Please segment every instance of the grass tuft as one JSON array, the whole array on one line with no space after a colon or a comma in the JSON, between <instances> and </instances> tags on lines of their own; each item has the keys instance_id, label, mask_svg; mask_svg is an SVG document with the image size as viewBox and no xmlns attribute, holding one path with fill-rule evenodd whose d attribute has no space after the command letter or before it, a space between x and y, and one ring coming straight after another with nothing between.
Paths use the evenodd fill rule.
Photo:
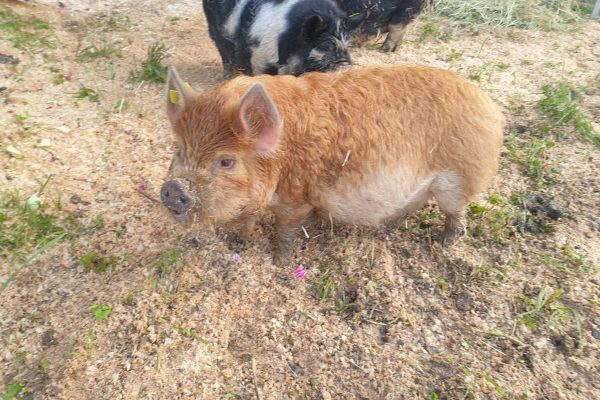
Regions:
<instances>
[{"instance_id":1,"label":"grass tuft","mask_svg":"<svg viewBox=\"0 0 600 400\"><path fill-rule=\"evenodd\" d=\"M112 269L116 266L117 261L115 256L110 256L106 257L96 252L91 252L83 255L80 258L81 263L85 272L89 272L92 271L96 273L104 273Z\"/></svg>"},{"instance_id":2,"label":"grass tuft","mask_svg":"<svg viewBox=\"0 0 600 400\"><path fill-rule=\"evenodd\" d=\"M551 161L548 155L548 151L557 145L551 138L530 138L525 135L520 135L513 130L506 138L505 143L507 147L509 158L520 166L524 175L530 178L539 186L557 183L554 173L555 172Z\"/></svg>"},{"instance_id":3,"label":"grass tuft","mask_svg":"<svg viewBox=\"0 0 600 400\"><path fill-rule=\"evenodd\" d=\"M313 286L314 293L317 298L324 300L328 298L332 295L335 290L336 286L334 279L330 270L325 270L316 280Z\"/></svg>"},{"instance_id":4,"label":"grass tuft","mask_svg":"<svg viewBox=\"0 0 600 400\"><path fill-rule=\"evenodd\" d=\"M508 243L510 238L514 235L515 231L514 226L515 212L514 207L497 194L491 194L487 200L487 204L474 203L470 204L467 212L468 220L467 233L471 236L477 238L490 240L494 242L503 244Z\"/></svg>"},{"instance_id":5,"label":"grass tuft","mask_svg":"<svg viewBox=\"0 0 600 400\"><path fill-rule=\"evenodd\" d=\"M43 202L40 196L43 189L28 197L23 196L18 192L0 192L0 260L5 260L12 264L24 261L26 255L50 242L54 239L68 234L69 230L65 220L50 212L50 206Z\"/></svg>"},{"instance_id":6,"label":"grass tuft","mask_svg":"<svg viewBox=\"0 0 600 400\"><path fill-rule=\"evenodd\" d=\"M558 83L544 85L542 89L544 96L539 105L543 113L551 119L555 126L562 126L570 124L576 133L577 133L586 141L600 147L600 135L594 131L591 121L580 108L577 100L579 96L573 84L569 82L563 81Z\"/></svg>"},{"instance_id":7,"label":"grass tuft","mask_svg":"<svg viewBox=\"0 0 600 400\"><path fill-rule=\"evenodd\" d=\"M24 387L19 383L10 383L12 384L7 384L6 388L6 392L4 394L2 398L4 400L11 400L15 398L20 394Z\"/></svg>"},{"instance_id":8,"label":"grass tuft","mask_svg":"<svg viewBox=\"0 0 600 400\"><path fill-rule=\"evenodd\" d=\"M30 50L36 48L52 48L53 44L49 39L47 35L49 28L48 23L32 16L23 16L18 14L8 7L0 8L0 37L7 39L15 48L23 50Z\"/></svg>"},{"instance_id":9,"label":"grass tuft","mask_svg":"<svg viewBox=\"0 0 600 400\"><path fill-rule=\"evenodd\" d=\"M512 27L536 30L550 31L567 29L569 25L581 19L579 12L580 2L576 0L445 0L435 0L430 8L433 13L452 18L457 20L491 25Z\"/></svg>"},{"instance_id":10,"label":"grass tuft","mask_svg":"<svg viewBox=\"0 0 600 400\"><path fill-rule=\"evenodd\" d=\"M92 304L91 309L94 315L96 322L100 322L105 319L109 317L112 312L112 308L109 306L97 304Z\"/></svg>"},{"instance_id":11,"label":"grass tuft","mask_svg":"<svg viewBox=\"0 0 600 400\"><path fill-rule=\"evenodd\" d=\"M140 71L136 72L130 72L130 79L135 82L147 81L157 83L165 83L166 81L167 66L163 65L162 63L167 54L167 49L163 44L157 43L149 48L146 60L142 62L142 67Z\"/></svg>"},{"instance_id":12,"label":"grass tuft","mask_svg":"<svg viewBox=\"0 0 600 400\"><path fill-rule=\"evenodd\" d=\"M99 100L99 94L94 90L90 88L84 87L81 88L81 89L73 94L73 97L77 99L82 99L87 98L92 102L98 102Z\"/></svg>"},{"instance_id":13,"label":"grass tuft","mask_svg":"<svg viewBox=\"0 0 600 400\"><path fill-rule=\"evenodd\" d=\"M98 45L98 46L94 44L87 46L84 48L79 50L76 57L78 61L87 62L94 61L101 58L111 59L113 57L119 54L118 50L113 44L105 43Z\"/></svg>"}]
</instances>

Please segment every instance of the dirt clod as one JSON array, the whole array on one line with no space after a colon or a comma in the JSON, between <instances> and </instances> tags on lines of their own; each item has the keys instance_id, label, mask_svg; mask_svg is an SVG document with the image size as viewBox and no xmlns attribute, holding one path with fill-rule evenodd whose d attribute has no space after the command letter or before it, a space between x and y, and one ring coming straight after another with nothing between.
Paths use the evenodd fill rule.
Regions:
<instances>
[{"instance_id":1,"label":"dirt clod","mask_svg":"<svg viewBox=\"0 0 600 400\"><path fill-rule=\"evenodd\" d=\"M456 306L459 311L466 312L470 310L473 306L473 300L472 296L469 292L463 291L456 296L455 302Z\"/></svg>"}]
</instances>

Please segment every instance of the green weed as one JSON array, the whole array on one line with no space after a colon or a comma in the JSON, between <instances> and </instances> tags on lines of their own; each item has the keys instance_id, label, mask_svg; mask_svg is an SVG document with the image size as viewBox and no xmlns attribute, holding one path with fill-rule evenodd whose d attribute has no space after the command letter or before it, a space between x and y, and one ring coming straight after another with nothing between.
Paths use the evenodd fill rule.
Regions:
<instances>
[{"instance_id":1,"label":"green weed","mask_svg":"<svg viewBox=\"0 0 600 400\"><path fill-rule=\"evenodd\" d=\"M343 318L347 316L352 312L355 305L354 299L350 296L346 295L346 293L343 293L339 300L337 304L337 314L341 317Z\"/></svg>"},{"instance_id":2,"label":"green weed","mask_svg":"<svg viewBox=\"0 0 600 400\"><path fill-rule=\"evenodd\" d=\"M48 37L49 25L44 21L31 16L23 16L18 14L8 7L0 8L0 32L3 32L1 36L9 41L15 48L23 50L31 50L35 48L52 48L53 44Z\"/></svg>"},{"instance_id":3,"label":"green weed","mask_svg":"<svg viewBox=\"0 0 600 400\"><path fill-rule=\"evenodd\" d=\"M73 97L77 99L84 99L86 98L93 102L98 102L99 100L99 94L94 90L90 88L84 87L83 86L80 90L75 93L74 93Z\"/></svg>"},{"instance_id":4,"label":"green weed","mask_svg":"<svg viewBox=\"0 0 600 400\"><path fill-rule=\"evenodd\" d=\"M507 390L505 389L496 382L491 376L484 373L482 373L482 376L483 380L490 384L491 384L494 389L502 398L506 396L507 394Z\"/></svg>"},{"instance_id":5,"label":"green weed","mask_svg":"<svg viewBox=\"0 0 600 400\"><path fill-rule=\"evenodd\" d=\"M65 78L64 74L57 74L53 80L53 84L56 85L60 85L64 83L65 82Z\"/></svg>"},{"instance_id":6,"label":"green weed","mask_svg":"<svg viewBox=\"0 0 600 400\"><path fill-rule=\"evenodd\" d=\"M546 31L566 29L572 27L573 23L580 20L579 11L580 0L553 0L541 1L521 0L446 0L433 2L432 8L434 13L458 20L474 23L482 23L497 26L505 26Z\"/></svg>"},{"instance_id":7,"label":"green weed","mask_svg":"<svg viewBox=\"0 0 600 400\"><path fill-rule=\"evenodd\" d=\"M121 98L121 99L117 101L113 108L115 111L119 113L127 111L129 108L129 104L126 100L125 98Z\"/></svg>"},{"instance_id":8,"label":"green weed","mask_svg":"<svg viewBox=\"0 0 600 400\"><path fill-rule=\"evenodd\" d=\"M521 136L513 130L505 139L505 143L508 150L508 155L510 159L520 165L524 175L532 178L535 183L539 185L545 185L557 183L556 179L553 175L554 170L548 156L548 150L553 148L557 145L554 141L548 138L532 138Z\"/></svg>"},{"instance_id":9,"label":"green weed","mask_svg":"<svg viewBox=\"0 0 600 400\"><path fill-rule=\"evenodd\" d=\"M33 136L38 133L35 128L35 124L31 121L28 114L20 114L16 113L11 116L10 120L12 123L15 129L13 132L17 134L21 138L25 138Z\"/></svg>"},{"instance_id":10,"label":"green weed","mask_svg":"<svg viewBox=\"0 0 600 400\"><path fill-rule=\"evenodd\" d=\"M562 249L561 253L557 255L553 255L540 252L535 254L544 265L565 272L570 272L575 270L587 273L591 273L595 271L595 266L578 253L576 251L573 247L567 244Z\"/></svg>"},{"instance_id":11,"label":"green weed","mask_svg":"<svg viewBox=\"0 0 600 400\"><path fill-rule=\"evenodd\" d=\"M514 207L498 195L490 195L487 200L488 205L476 203L469 204L467 215L468 222L467 227L467 233L472 237L490 240L499 243L507 243L510 237L514 235L514 228L513 224L515 216Z\"/></svg>"},{"instance_id":12,"label":"green weed","mask_svg":"<svg viewBox=\"0 0 600 400\"><path fill-rule=\"evenodd\" d=\"M41 374L47 375L49 370L49 363L47 357L44 355L43 354L39 361L38 365L38 369Z\"/></svg>"},{"instance_id":13,"label":"green weed","mask_svg":"<svg viewBox=\"0 0 600 400\"><path fill-rule=\"evenodd\" d=\"M192 329L181 326L179 327L175 327L177 330L181 335L199 342L205 344L209 344L212 343L208 340L203 338L192 331Z\"/></svg>"},{"instance_id":14,"label":"green weed","mask_svg":"<svg viewBox=\"0 0 600 400\"><path fill-rule=\"evenodd\" d=\"M93 328L88 328L87 334L86 337L86 350L88 358L92 358L93 354L93 345L96 338L95 332L94 332Z\"/></svg>"},{"instance_id":15,"label":"green weed","mask_svg":"<svg viewBox=\"0 0 600 400\"><path fill-rule=\"evenodd\" d=\"M91 252L85 254L80 257L80 261L85 272L88 272L92 271L96 273L104 273L115 268L117 261L116 256L111 256L107 257L100 254L96 252Z\"/></svg>"},{"instance_id":16,"label":"green weed","mask_svg":"<svg viewBox=\"0 0 600 400\"><path fill-rule=\"evenodd\" d=\"M326 270L325 272L321 273L314 283L313 288L316 297L322 300L329 298L331 294L335 291L336 285L330 270Z\"/></svg>"},{"instance_id":17,"label":"green weed","mask_svg":"<svg viewBox=\"0 0 600 400\"><path fill-rule=\"evenodd\" d=\"M463 53L462 51L458 51L452 48L446 58L447 63L448 62L457 61L461 59L462 59Z\"/></svg>"},{"instance_id":18,"label":"green weed","mask_svg":"<svg viewBox=\"0 0 600 400\"><path fill-rule=\"evenodd\" d=\"M559 300L563 293L563 289L559 289L550 294L549 289L545 287L540 290L536 297L530 297L523 295L519 296L524 311L517 315L517 322L524 325L529 328L532 332L536 332L541 327L546 327L551 330L555 330L559 323L572 319L574 325L578 335L577 347L578 351L583 349L585 338L582 328L581 318L577 310L559 303Z\"/></svg>"},{"instance_id":19,"label":"green weed","mask_svg":"<svg viewBox=\"0 0 600 400\"><path fill-rule=\"evenodd\" d=\"M554 84L545 84L542 89L544 96L539 105L543 113L552 121L554 125L551 129L555 127L568 125L586 141L600 147L600 135L593 130L591 121L580 108L578 104L578 95L573 84L569 82L564 81Z\"/></svg>"},{"instance_id":20,"label":"green weed","mask_svg":"<svg viewBox=\"0 0 600 400\"><path fill-rule=\"evenodd\" d=\"M416 215L418 227L420 229L426 229L430 228L440 221L440 212L434 209L430 210L428 209L424 209L418 211Z\"/></svg>"},{"instance_id":21,"label":"green weed","mask_svg":"<svg viewBox=\"0 0 600 400\"><path fill-rule=\"evenodd\" d=\"M95 304L90 307L93 312L96 322L100 322L105 319L109 317L112 312L112 308L111 307L106 305Z\"/></svg>"},{"instance_id":22,"label":"green weed","mask_svg":"<svg viewBox=\"0 0 600 400\"><path fill-rule=\"evenodd\" d=\"M79 61L84 62L94 61L98 59L103 58L109 59L119 54L119 50L115 46L114 44L103 43L98 46L94 44L77 51L76 59Z\"/></svg>"},{"instance_id":23,"label":"green weed","mask_svg":"<svg viewBox=\"0 0 600 400\"><path fill-rule=\"evenodd\" d=\"M95 31L104 32L125 31L131 29L132 26L130 17L126 15L122 15L114 13L109 15L104 15L94 18L91 23L89 23L90 30Z\"/></svg>"},{"instance_id":24,"label":"green weed","mask_svg":"<svg viewBox=\"0 0 600 400\"><path fill-rule=\"evenodd\" d=\"M159 278L165 277L170 274L177 264L180 259L182 255L181 250L177 249L172 249L159 255L153 265L156 273Z\"/></svg>"},{"instance_id":25,"label":"green weed","mask_svg":"<svg viewBox=\"0 0 600 400\"><path fill-rule=\"evenodd\" d=\"M130 80L137 82L147 81L157 83L162 83L166 82L167 65L165 67L162 63L167 54L167 49L163 44L157 43L149 48L146 60L142 62L142 67L140 71L136 72L130 72Z\"/></svg>"},{"instance_id":26,"label":"green weed","mask_svg":"<svg viewBox=\"0 0 600 400\"><path fill-rule=\"evenodd\" d=\"M428 20L421 28L418 41L422 42L430 38L437 39L445 41L451 39L452 35L450 32L445 32L440 29L439 26Z\"/></svg>"},{"instance_id":27,"label":"green weed","mask_svg":"<svg viewBox=\"0 0 600 400\"><path fill-rule=\"evenodd\" d=\"M12 383L6 385L6 391L1 399L6 400L11 400L17 397L21 392L24 388L20 383Z\"/></svg>"},{"instance_id":28,"label":"green weed","mask_svg":"<svg viewBox=\"0 0 600 400\"><path fill-rule=\"evenodd\" d=\"M449 288L449 284L447 280L440 276L436 276L435 279L436 285L441 291L445 291Z\"/></svg>"},{"instance_id":29,"label":"green weed","mask_svg":"<svg viewBox=\"0 0 600 400\"><path fill-rule=\"evenodd\" d=\"M45 184L38 192L27 197L22 195L18 192L0 192L0 258L13 265L25 261L25 256L35 250L42 248L57 238L63 238L70 235L74 227L66 221L66 217L51 213L51 207L40 199Z\"/></svg>"}]
</instances>

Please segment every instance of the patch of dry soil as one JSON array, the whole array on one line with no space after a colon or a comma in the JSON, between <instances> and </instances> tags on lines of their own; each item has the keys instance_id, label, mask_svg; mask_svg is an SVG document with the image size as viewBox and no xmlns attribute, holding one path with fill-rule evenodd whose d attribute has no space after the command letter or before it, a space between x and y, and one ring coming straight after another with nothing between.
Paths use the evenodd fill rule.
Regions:
<instances>
[{"instance_id":1,"label":"patch of dry soil","mask_svg":"<svg viewBox=\"0 0 600 400\"><path fill-rule=\"evenodd\" d=\"M52 248L18 276L0 296L0 384L19 383L25 387L23 397L37 399L288 399L425 399L437 392L439 398L592 399L600 392L598 272L574 267L567 271L551 267L539 254L560 255L567 244L589 263L600 266L600 151L571 135L558 141L545 162L554 166L557 183L537 187L504 152L501 171L488 192L505 197L531 191L541 194L529 211L514 207L508 224L534 212L553 228L549 234L518 230L500 238L493 234L467 237L447 250L430 239L442 225L434 205L395 229L361 229L345 226L314 223L306 226L309 239L299 237L296 263L282 270L270 263L272 228L267 217L251 243L242 244L224 230L215 233L186 230L174 225L155 200L173 150L170 128L164 114L163 86L128 83L129 72L138 68L149 46L160 41L169 47L167 62L199 91L221 80L220 58L209 38L199 1L72 1L7 2L18 13L35 15L51 23L56 48L20 52L0 37L0 53L19 58L19 65L0 64L0 134L2 145L12 144L24 154L22 159L0 152L0 188L32 194L51 176L42 198L50 204L61 195L63 206L85 225L102 213L105 227ZM399 54L381 54L367 46L351 49L357 65L416 63L451 69L476 80L505 108L512 128L530 134L542 119L536 109L543 84L566 78L586 88L581 103L600 133L600 23L586 22L571 33L543 33L461 24L425 17L413 25ZM522 323L526 310L522 297L536 298L540 292L553 293L564 291L556 302L533 314L536 330ZM85 63L76 58L78 48L106 42L120 49L120 55ZM107 273L85 272L79 257L92 251L117 260ZM452 34L448 40L420 37L426 22ZM13 115L25 115L34 135L19 136ZM110 305L113 313L106 319L95 323L92 304ZM83 86L99 92L99 103L72 97ZM129 26L105 29L112 13L129 17ZM325 300L315 288L330 276L336 286ZM160 263L160 255L175 249L182 255L175 263ZM291 271L300 264L309 271L304 281L295 280ZM544 210L560 209L560 219L548 218ZM63 84L52 84L58 73L68 77ZM9 275L8 265L0 266L1 281ZM114 106L124 98L128 107L120 111ZM36 146L44 139L51 140L49 149ZM146 196L136 189L144 183Z\"/></svg>"}]
</instances>

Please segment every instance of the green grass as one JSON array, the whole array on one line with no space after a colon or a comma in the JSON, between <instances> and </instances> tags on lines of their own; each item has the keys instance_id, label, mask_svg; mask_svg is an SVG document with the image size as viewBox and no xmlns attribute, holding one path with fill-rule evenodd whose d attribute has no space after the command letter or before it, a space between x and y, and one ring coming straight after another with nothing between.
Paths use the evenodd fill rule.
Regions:
<instances>
[{"instance_id":1,"label":"green grass","mask_svg":"<svg viewBox=\"0 0 600 400\"><path fill-rule=\"evenodd\" d=\"M461 59L462 59L463 53L462 51L458 51L454 49L451 49L449 54L447 55L446 60L448 62L457 61Z\"/></svg>"},{"instance_id":2,"label":"green grass","mask_svg":"<svg viewBox=\"0 0 600 400\"><path fill-rule=\"evenodd\" d=\"M572 246L567 244L562 248L560 253L556 254L550 254L541 252L535 253L541 263L546 266L565 272L570 272L574 270L586 273L592 273L596 271L596 267L575 250Z\"/></svg>"},{"instance_id":3,"label":"green grass","mask_svg":"<svg viewBox=\"0 0 600 400\"><path fill-rule=\"evenodd\" d=\"M161 278L169 275L176 266L182 255L182 251L178 249L172 249L159 255L153 265L153 266L158 277Z\"/></svg>"},{"instance_id":4,"label":"green grass","mask_svg":"<svg viewBox=\"0 0 600 400\"><path fill-rule=\"evenodd\" d=\"M508 150L509 159L517 163L521 168L522 172L525 176L529 177L538 185L547 185L557 183L557 180L554 174L555 170L551 161L548 155L548 151L557 145L552 139L543 137L539 138L531 137L527 135L521 135L513 131L505 138L505 143Z\"/></svg>"},{"instance_id":5,"label":"green grass","mask_svg":"<svg viewBox=\"0 0 600 400\"><path fill-rule=\"evenodd\" d=\"M542 112L551 120L555 127L569 127L586 141L600 148L600 135L594 131L591 121L580 108L578 104L578 100L579 96L573 84L567 81L563 81L558 83L544 85L542 89L544 96L539 105Z\"/></svg>"},{"instance_id":6,"label":"green grass","mask_svg":"<svg viewBox=\"0 0 600 400\"><path fill-rule=\"evenodd\" d=\"M73 94L73 97L77 99L84 99L86 98L93 102L99 102L99 94L94 90L90 88L84 87L81 88L81 89Z\"/></svg>"},{"instance_id":7,"label":"green grass","mask_svg":"<svg viewBox=\"0 0 600 400\"><path fill-rule=\"evenodd\" d=\"M335 290L336 286L334 279L330 270L326 270L325 272L321 273L315 281L313 285L313 290L316 297L322 300L329 298Z\"/></svg>"},{"instance_id":8,"label":"green grass","mask_svg":"<svg viewBox=\"0 0 600 400\"><path fill-rule=\"evenodd\" d=\"M89 225L84 225L63 208L59 198L51 205L42 200L43 192L49 180L49 178L37 192L30 195L22 195L19 191L5 192L0 192L0 264L7 267L8 278L0 286L0 293L2 293L20 272L31 265L39 256L59 243L68 240L72 240L80 235L93 233L102 227L98 225L98 219Z\"/></svg>"},{"instance_id":9,"label":"green grass","mask_svg":"<svg viewBox=\"0 0 600 400\"><path fill-rule=\"evenodd\" d=\"M11 400L17 397L21 392L24 388L20 383L12 383L6 385L6 390L4 394L3 395L2 400Z\"/></svg>"},{"instance_id":10,"label":"green grass","mask_svg":"<svg viewBox=\"0 0 600 400\"><path fill-rule=\"evenodd\" d=\"M576 346L577 350L581 351L585 343L585 337L582 328L582 322L578 311L559 302L564 292L562 289L557 289L550 295L550 288L544 287L538 293L535 297L529 297L521 294L519 298L522 302L522 306L523 312L517 315L517 323L523 324L532 332L536 332L542 328L548 329L552 332L561 326L566 327L565 322L571 321L577 333L578 340Z\"/></svg>"},{"instance_id":11,"label":"green grass","mask_svg":"<svg viewBox=\"0 0 600 400\"><path fill-rule=\"evenodd\" d=\"M467 225L467 233L472 237L503 244L508 243L510 238L514 235L515 231L514 227L515 211L514 206L497 194L493 194L487 198L487 204L473 203L469 205L467 213L468 224Z\"/></svg>"},{"instance_id":12,"label":"green grass","mask_svg":"<svg viewBox=\"0 0 600 400\"><path fill-rule=\"evenodd\" d=\"M52 48L53 44L48 37L49 29L48 23L32 16L25 16L18 14L8 7L0 8L0 37L9 41L15 48L23 50L31 50L37 48Z\"/></svg>"},{"instance_id":13,"label":"green grass","mask_svg":"<svg viewBox=\"0 0 600 400\"><path fill-rule=\"evenodd\" d=\"M130 17L126 15L122 15L115 13L108 15L103 15L99 17L95 17L89 25L90 30L94 31L105 32L110 32L125 31L130 30L132 26Z\"/></svg>"},{"instance_id":14,"label":"green grass","mask_svg":"<svg viewBox=\"0 0 600 400\"><path fill-rule=\"evenodd\" d=\"M442 31L439 26L431 21L428 21L424 24L423 24L418 35L419 37L418 41L423 42L430 38L446 41L450 40L452 37L452 33Z\"/></svg>"},{"instance_id":15,"label":"green grass","mask_svg":"<svg viewBox=\"0 0 600 400\"><path fill-rule=\"evenodd\" d=\"M546 31L563 30L571 27L573 23L580 20L579 9L580 2L575 0L444 0L436 0L431 7L431 11L436 14L471 23L480 23L497 26L505 26Z\"/></svg>"},{"instance_id":16,"label":"green grass","mask_svg":"<svg viewBox=\"0 0 600 400\"><path fill-rule=\"evenodd\" d=\"M136 72L130 72L130 80L137 82L147 81L157 83L165 83L166 81L167 66L163 65L162 63L167 54L167 49L163 44L157 43L148 49L147 58L142 64L141 70Z\"/></svg>"},{"instance_id":17,"label":"green grass","mask_svg":"<svg viewBox=\"0 0 600 400\"><path fill-rule=\"evenodd\" d=\"M100 274L108 272L116 267L117 260L115 256L104 256L96 252L91 252L85 254L80 257L80 261L85 272L89 272L92 271Z\"/></svg>"},{"instance_id":18,"label":"green grass","mask_svg":"<svg viewBox=\"0 0 600 400\"><path fill-rule=\"evenodd\" d=\"M101 58L110 59L118 55L119 55L119 50L112 44L106 43L98 45L93 44L77 51L76 60L83 62L87 62L94 61Z\"/></svg>"},{"instance_id":19,"label":"green grass","mask_svg":"<svg viewBox=\"0 0 600 400\"><path fill-rule=\"evenodd\" d=\"M109 306L97 304L91 305L91 309L94 315L96 322L100 322L105 319L109 317L112 312L112 308Z\"/></svg>"},{"instance_id":20,"label":"green grass","mask_svg":"<svg viewBox=\"0 0 600 400\"><path fill-rule=\"evenodd\" d=\"M40 197L42 188L39 192L26 197L17 192L0 192L0 258L12 262L24 261L24 257L36 248L42 247L54 239L67 234L69 229L61 218L54 213L50 206L42 201Z\"/></svg>"},{"instance_id":21,"label":"green grass","mask_svg":"<svg viewBox=\"0 0 600 400\"><path fill-rule=\"evenodd\" d=\"M183 336L199 342L199 343L206 344L211 344L210 340L205 339L193 332L193 330L189 328L181 326L177 327L174 328Z\"/></svg>"},{"instance_id":22,"label":"green grass","mask_svg":"<svg viewBox=\"0 0 600 400\"><path fill-rule=\"evenodd\" d=\"M338 301L336 306L338 315L343 318L347 316L352 313L353 309L356 304L351 296L349 296L345 293L344 292Z\"/></svg>"}]
</instances>

